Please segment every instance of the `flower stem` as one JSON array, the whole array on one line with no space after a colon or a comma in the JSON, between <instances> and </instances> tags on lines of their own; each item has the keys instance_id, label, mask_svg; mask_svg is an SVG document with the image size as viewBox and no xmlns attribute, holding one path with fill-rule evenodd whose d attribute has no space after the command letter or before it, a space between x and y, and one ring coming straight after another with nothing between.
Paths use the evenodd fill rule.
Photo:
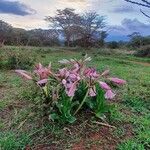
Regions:
<instances>
[{"instance_id":1,"label":"flower stem","mask_svg":"<svg viewBox=\"0 0 150 150\"><path fill-rule=\"evenodd\" d=\"M72 96L70 99L71 103L74 97Z\"/></svg>"},{"instance_id":2,"label":"flower stem","mask_svg":"<svg viewBox=\"0 0 150 150\"><path fill-rule=\"evenodd\" d=\"M44 86L43 89L43 91L46 97L48 97L48 95L47 86Z\"/></svg>"},{"instance_id":3,"label":"flower stem","mask_svg":"<svg viewBox=\"0 0 150 150\"><path fill-rule=\"evenodd\" d=\"M42 107L43 111L43 117L42 115L43 119L42 117L43 121L44 124L48 122L48 114L49 106L50 104L48 95L47 86L46 86L42 88L44 96L44 102L43 100L42 105L43 109Z\"/></svg>"},{"instance_id":4,"label":"flower stem","mask_svg":"<svg viewBox=\"0 0 150 150\"><path fill-rule=\"evenodd\" d=\"M88 95L89 91L89 89L87 89L87 91L81 103L75 112L74 115L76 115L79 110L80 110L86 99Z\"/></svg>"}]
</instances>

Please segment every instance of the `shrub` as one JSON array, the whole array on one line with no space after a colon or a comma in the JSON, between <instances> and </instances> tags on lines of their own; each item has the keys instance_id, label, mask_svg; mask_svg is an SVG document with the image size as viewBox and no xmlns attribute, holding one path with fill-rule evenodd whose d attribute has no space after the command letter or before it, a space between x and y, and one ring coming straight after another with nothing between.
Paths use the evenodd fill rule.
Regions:
<instances>
[{"instance_id":1,"label":"shrub","mask_svg":"<svg viewBox=\"0 0 150 150\"><path fill-rule=\"evenodd\" d=\"M150 57L150 45L146 45L148 46L143 46L141 49L134 53L136 54L133 55L140 57Z\"/></svg>"},{"instance_id":2,"label":"shrub","mask_svg":"<svg viewBox=\"0 0 150 150\"><path fill-rule=\"evenodd\" d=\"M86 66L86 62L90 61L92 58L85 56L84 59L79 60L73 59L67 60L66 58L58 62L66 65L66 68L58 69L57 73L53 71L50 64L48 67L43 67L43 65L39 63L34 70L32 74L23 70L16 70L16 74L17 73L26 79L31 80L41 89L41 98L38 106L41 106L42 114L42 119L47 122L49 119L58 121L65 122L73 123L76 119L76 115L81 109L86 108L91 109L97 117L101 117L102 114L108 112L109 108L105 100L106 99L113 99L115 95L110 86L105 82L111 82L117 85L122 85L126 83L124 80L116 78L108 78L109 70L105 70L103 73L98 73L95 68L90 68Z\"/></svg>"},{"instance_id":3,"label":"shrub","mask_svg":"<svg viewBox=\"0 0 150 150\"><path fill-rule=\"evenodd\" d=\"M2 60L0 64L1 69L2 68L15 69L19 68L20 69L28 69L32 66L33 66L34 63L36 59L36 55L32 55L34 54L28 52L27 50L25 54L24 51L25 50L19 50L15 51L6 49L6 51L4 48L4 52L2 53L4 53L1 59Z\"/></svg>"}]
</instances>

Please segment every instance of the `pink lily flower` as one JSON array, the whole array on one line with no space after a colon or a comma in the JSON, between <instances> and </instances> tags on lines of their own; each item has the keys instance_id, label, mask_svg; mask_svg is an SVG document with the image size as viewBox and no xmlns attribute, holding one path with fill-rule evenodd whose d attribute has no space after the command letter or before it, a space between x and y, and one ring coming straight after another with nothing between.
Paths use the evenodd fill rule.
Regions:
<instances>
[{"instance_id":1,"label":"pink lily flower","mask_svg":"<svg viewBox=\"0 0 150 150\"><path fill-rule=\"evenodd\" d=\"M45 86L48 81L48 79L41 79L43 80L39 80L37 83L38 85L42 87Z\"/></svg>"},{"instance_id":2,"label":"pink lily flower","mask_svg":"<svg viewBox=\"0 0 150 150\"><path fill-rule=\"evenodd\" d=\"M67 90L69 91L66 91L68 96L70 97L74 96L76 90L77 82L73 82L75 83L72 83L71 87Z\"/></svg>"},{"instance_id":3,"label":"pink lily flower","mask_svg":"<svg viewBox=\"0 0 150 150\"><path fill-rule=\"evenodd\" d=\"M96 96L96 92L95 85L94 87L90 87L89 90L89 95L92 97Z\"/></svg>"},{"instance_id":4,"label":"pink lily flower","mask_svg":"<svg viewBox=\"0 0 150 150\"><path fill-rule=\"evenodd\" d=\"M69 97L74 96L74 94L76 90L78 82L80 79L79 75L74 73L75 74L71 73L70 74L67 78L62 80L62 84L64 85L66 93Z\"/></svg>"},{"instance_id":5,"label":"pink lily flower","mask_svg":"<svg viewBox=\"0 0 150 150\"><path fill-rule=\"evenodd\" d=\"M34 72L39 76L41 80L43 79L47 79L50 74L51 74L51 69L50 71L51 66L49 65L47 68L42 66L43 65L39 63L39 64L35 66L35 71Z\"/></svg>"},{"instance_id":6,"label":"pink lily flower","mask_svg":"<svg viewBox=\"0 0 150 150\"><path fill-rule=\"evenodd\" d=\"M85 67L85 63L89 61L91 61L91 57L87 57L87 55L85 55L84 59L81 59L77 61L78 60L73 59L69 60L74 64L74 68L73 71L79 73L81 70L82 69Z\"/></svg>"},{"instance_id":7,"label":"pink lily flower","mask_svg":"<svg viewBox=\"0 0 150 150\"><path fill-rule=\"evenodd\" d=\"M123 85L127 82L125 80L117 78L109 78L109 80L118 85Z\"/></svg>"},{"instance_id":8,"label":"pink lily flower","mask_svg":"<svg viewBox=\"0 0 150 150\"><path fill-rule=\"evenodd\" d=\"M16 70L14 71L23 77L29 80L32 80L33 79L30 75L29 76L25 70Z\"/></svg>"},{"instance_id":9,"label":"pink lily flower","mask_svg":"<svg viewBox=\"0 0 150 150\"><path fill-rule=\"evenodd\" d=\"M80 74L74 73L71 71L69 77L71 80L71 81L76 82L74 81L79 81L81 79L79 75Z\"/></svg>"},{"instance_id":10,"label":"pink lily flower","mask_svg":"<svg viewBox=\"0 0 150 150\"><path fill-rule=\"evenodd\" d=\"M114 98L116 94L114 94L111 90L107 90L105 94L105 98L108 99L113 99Z\"/></svg>"},{"instance_id":11,"label":"pink lily flower","mask_svg":"<svg viewBox=\"0 0 150 150\"><path fill-rule=\"evenodd\" d=\"M61 69L59 69L59 73L55 75L59 78L62 79L66 79L69 75L70 74L68 70L65 68Z\"/></svg>"},{"instance_id":12,"label":"pink lily flower","mask_svg":"<svg viewBox=\"0 0 150 150\"><path fill-rule=\"evenodd\" d=\"M77 80L76 82L72 82L68 80L63 79L62 82L65 87L66 94L70 97L74 96L74 94L76 90Z\"/></svg>"},{"instance_id":13,"label":"pink lily flower","mask_svg":"<svg viewBox=\"0 0 150 150\"><path fill-rule=\"evenodd\" d=\"M74 69L73 67L72 72L77 73L79 73L81 66L79 63L75 63L74 65Z\"/></svg>"},{"instance_id":14,"label":"pink lily flower","mask_svg":"<svg viewBox=\"0 0 150 150\"><path fill-rule=\"evenodd\" d=\"M93 79L95 79L99 77L99 75L96 71L96 69L92 68L87 68L86 70L85 68L84 75L87 77Z\"/></svg>"},{"instance_id":15,"label":"pink lily flower","mask_svg":"<svg viewBox=\"0 0 150 150\"><path fill-rule=\"evenodd\" d=\"M111 90L110 86L104 82L100 81L99 80L100 87L106 91L109 90Z\"/></svg>"},{"instance_id":16,"label":"pink lily flower","mask_svg":"<svg viewBox=\"0 0 150 150\"><path fill-rule=\"evenodd\" d=\"M115 95L112 91L109 85L108 86L105 82L99 81L100 87L106 91L105 96L106 99L113 99Z\"/></svg>"}]
</instances>

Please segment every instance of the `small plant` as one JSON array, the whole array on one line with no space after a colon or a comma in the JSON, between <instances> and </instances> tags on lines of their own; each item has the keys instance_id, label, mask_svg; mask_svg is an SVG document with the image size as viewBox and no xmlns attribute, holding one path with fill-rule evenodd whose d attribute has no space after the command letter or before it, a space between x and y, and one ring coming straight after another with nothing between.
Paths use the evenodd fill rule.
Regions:
<instances>
[{"instance_id":1,"label":"small plant","mask_svg":"<svg viewBox=\"0 0 150 150\"><path fill-rule=\"evenodd\" d=\"M88 108L92 110L97 117L100 117L104 113L108 111L108 107L105 99L113 99L116 94L112 91L111 87L106 82L110 82L116 85L122 85L126 83L126 81L118 78L112 78L108 77L109 73L109 69L101 73L98 73L95 68L90 68L86 66L86 63L92 59L86 55L83 59L79 60L73 59L67 60L66 58L58 62L67 66L66 67L58 70L56 73L52 69L51 64L47 67L45 67L41 64L36 65L33 73L29 73L23 70L16 70L17 73L26 79L31 80L41 89L42 93L41 97L42 115L48 122L49 119L54 120L60 120L58 121L73 123L76 119L76 114L82 109Z\"/></svg>"}]
</instances>

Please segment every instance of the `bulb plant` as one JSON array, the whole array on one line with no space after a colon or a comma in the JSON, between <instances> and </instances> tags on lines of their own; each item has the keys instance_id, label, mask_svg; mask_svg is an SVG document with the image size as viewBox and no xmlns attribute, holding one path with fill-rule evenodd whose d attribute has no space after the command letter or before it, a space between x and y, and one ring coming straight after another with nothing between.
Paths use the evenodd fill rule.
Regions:
<instances>
[{"instance_id":1,"label":"bulb plant","mask_svg":"<svg viewBox=\"0 0 150 150\"><path fill-rule=\"evenodd\" d=\"M108 84L109 82L118 86L123 85L127 82L126 81L115 77L109 77L109 70L105 70L104 72L97 72L95 68L89 67L86 65L88 61L91 61L91 58L86 55L84 58L79 60L73 59L67 60L66 58L58 62L62 64L67 67L59 69L56 71L52 70L51 64L47 67L45 67L40 63L36 65L32 73L30 73L24 70L15 70L15 72L24 78L28 80L32 80L36 86L40 88L42 92L42 116L47 120L51 120L55 121L56 120L66 122L73 123L76 119L77 114L84 108L88 108L92 110L97 117L100 117L102 113L109 111L107 105L107 100L110 100L114 98L116 94Z\"/></svg>"}]
</instances>

